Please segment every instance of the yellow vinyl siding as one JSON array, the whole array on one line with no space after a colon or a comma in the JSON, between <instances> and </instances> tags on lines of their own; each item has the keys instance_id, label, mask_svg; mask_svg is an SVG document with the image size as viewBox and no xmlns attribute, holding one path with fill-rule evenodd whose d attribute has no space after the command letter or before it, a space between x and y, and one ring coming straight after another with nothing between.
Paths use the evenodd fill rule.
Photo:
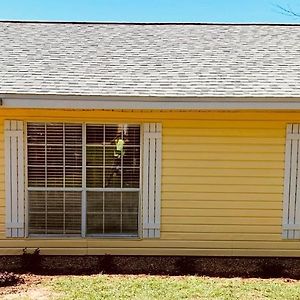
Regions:
<instances>
[{"instance_id":1,"label":"yellow vinyl siding","mask_svg":"<svg viewBox=\"0 0 300 300\"><path fill-rule=\"evenodd\" d=\"M111 111L89 110L82 111L70 110L8 109L1 108L0 113L1 124L0 129L0 254L19 254L24 247L35 248L39 246L44 254L98 254L187 255L300 256L300 240L282 240L281 235L284 164L285 134L286 123L300 123L300 112L242 111L227 112L207 111L171 111L167 112L151 111ZM92 238L82 239L66 238L38 239L34 238L24 239L6 239L4 235L5 208L4 187L3 119L17 119L27 121L101 122L161 122L163 127L161 226L161 238L152 240L126 239L98 239Z\"/></svg>"}]
</instances>

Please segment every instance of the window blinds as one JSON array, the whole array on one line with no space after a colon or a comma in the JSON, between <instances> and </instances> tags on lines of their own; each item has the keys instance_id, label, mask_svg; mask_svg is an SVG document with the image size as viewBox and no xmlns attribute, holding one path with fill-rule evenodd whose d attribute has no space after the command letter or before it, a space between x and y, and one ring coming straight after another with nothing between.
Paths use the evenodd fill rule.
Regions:
<instances>
[{"instance_id":1,"label":"window blinds","mask_svg":"<svg viewBox=\"0 0 300 300\"><path fill-rule=\"evenodd\" d=\"M27 130L28 176L29 228L29 234L56 235L74 234L91 235L138 235L138 220L140 189L140 126L123 124L85 124L49 123L28 123Z\"/></svg>"},{"instance_id":2,"label":"window blinds","mask_svg":"<svg viewBox=\"0 0 300 300\"><path fill-rule=\"evenodd\" d=\"M82 124L46 123L28 123L27 130L27 148L28 182L28 202L29 234L80 234L81 230L81 205L82 183Z\"/></svg>"}]
</instances>

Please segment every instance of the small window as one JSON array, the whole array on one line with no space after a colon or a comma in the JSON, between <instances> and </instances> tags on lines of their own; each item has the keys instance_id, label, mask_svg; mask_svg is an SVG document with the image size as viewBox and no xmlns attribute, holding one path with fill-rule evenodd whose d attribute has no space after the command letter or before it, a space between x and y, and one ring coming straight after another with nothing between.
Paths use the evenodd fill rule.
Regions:
<instances>
[{"instance_id":1,"label":"small window","mask_svg":"<svg viewBox=\"0 0 300 300\"><path fill-rule=\"evenodd\" d=\"M45 235L118 236L122 235L137 236L138 232L140 185L140 126L128 124L93 124L45 123L27 123L27 173L28 217L28 229L29 235Z\"/></svg>"}]
</instances>

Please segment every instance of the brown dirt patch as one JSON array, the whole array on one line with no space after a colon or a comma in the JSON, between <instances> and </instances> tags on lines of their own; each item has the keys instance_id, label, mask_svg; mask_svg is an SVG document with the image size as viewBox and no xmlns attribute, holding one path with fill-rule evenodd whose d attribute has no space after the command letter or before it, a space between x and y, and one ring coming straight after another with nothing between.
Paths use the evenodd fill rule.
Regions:
<instances>
[{"instance_id":1,"label":"brown dirt patch","mask_svg":"<svg viewBox=\"0 0 300 300\"><path fill-rule=\"evenodd\" d=\"M41 255L37 257L7 256L0 256L0 270L24 274L24 273L29 272L42 275L49 278L53 275L87 275L103 273L106 274L140 274L163 275L192 275L222 277L243 277L248 278L252 277L261 278L287 278L300 279L300 257L295 258L257 257L208 257L174 256L121 256L113 255L91 256L47 256ZM25 267L34 266L34 271ZM39 280L40 276L36 275L35 280Z\"/></svg>"},{"instance_id":2,"label":"brown dirt patch","mask_svg":"<svg viewBox=\"0 0 300 300\"><path fill-rule=\"evenodd\" d=\"M46 276L31 274L21 274L20 276L24 279L24 283L19 284L11 286L0 287L0 299L7 299L3 297L6 295L17 294L23 294L34 288L42 286L40 285L42 281L50 280L55 276Z\"/></svg>"}]
</instances>

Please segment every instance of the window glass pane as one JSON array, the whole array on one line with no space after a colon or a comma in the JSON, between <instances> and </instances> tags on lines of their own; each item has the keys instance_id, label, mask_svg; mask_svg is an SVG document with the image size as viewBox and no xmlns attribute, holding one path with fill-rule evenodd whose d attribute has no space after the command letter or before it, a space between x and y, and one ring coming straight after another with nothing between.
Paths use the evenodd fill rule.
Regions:
<instances>
[{"instance_id":1,"label":"window glass pane","mask_svg":"<svg viewBox=\"0 0 300 300\"><path fill-rule=\"evenodd\" d=\"M105 149L105 166L114 166L121 165L121 159L118 158L118 156L115 152L116 147L106 146Z\"/></svg>"},{"instance_id":2,"label":"window glass pane","mask_svg":"<svg viewBox=\"0 0 300 300\"><path fill-rule=\"evenodd\" d=\"M140 126L134 125L129 124L127 127L127 131L125 131L125 140L127 140L126 143L132 145L140 145Z\"/></svg>"},{"instance_id":3,"label":"window glass pane","mask_svg":"<svg viewBox=\"0 0 300 300\"><path fill-rule=\"evenodd\" d=\"M47 123L46 126L46 143L47 145L58 144L63 144L63 135L64 137L63 130L63 124L61 123Z\"/></svg>"},{"instance_id":4,"label":"window glass pane","mask_svg":"<svg viewBox=\"0 0 300 300\"><path fill-rule=\"evenodd\" d=\"M47 192L47 212L63 212L64 208L64 192L52 191L51 192Z\"/></svg>"},{"instance_id":5,"label":"window glass pane","mask_svg":"<svg viewBox=\"0 0 300 300\"><path fill-rule=\"evenodd\" d=\"M81 214L66 214L65 217L65 233L68 234L80 234L81 232Z\"/></svg>"},{"instance_id":6,"label":"window glass pane","mask_svg":"<svg viewBox=\"0 0 300 300\"><path fill-rule=\"evenodd\" d=\"M51 191L46 192L40 191L28 191L29 209L29 234L80 234L81 230L81 192L73 192ZM41 226L38 226L40 222Z\"/></svg>"},{"instance_id":7,"label":"window glass pane","mask_svg":"<svg viewBox=\"0 0 300 300\"><path fill-rule=\"evenodd\" d=\"M63 147L62 145L60 146L47 145L47 165L57 165L62 166L63 164Z\"/></svg>"},{"instance_id":8,"label":"window glass pane","mask_svg":"<svg viewBox=\"0 0 300 300\"><path fill-rule=\"evenodd\" d=\"M30 143L27 147L28 157L28 165L45 165L45 146L43 145L30 145Z\"/></svg>"},{"instance_id":9,"label":"window glass pane","mask_svg":"<svg viewBox=\"0 0 300 300\"><path fill-rule=\"evenodd\" d=\"M46 216L45 212L41 213L29 213L29 223L28 221L29 229L29 233L32 234L46 234Z\"/></svg>"},{"instance_id":10,"label":"window glass pane","mask_svg":"<svg viewBox=\"0 0 300 300\"><path fill-rule=\"evenodd\" d=\"M43 123L28 123L27 126L27 143L30 144L45 144L45 124Z\"/></svg>"},{"instance_id":11,"label":"window glass pane","mask_svg":"<svg viewBox=\"0 0 300 300\"><path fill-rule=\"evenodd\" d=\"M116 214L116 213L114 214L105 214L104 217L104 233L107 234L120 234L121 232L121 214Z\"/></svg>"},{"instance_id":12,"label":"window glass pane","mask_svg":"<svg viewBox=\"0 0 300 300\"><path fill-rule=\"evenodd\" d=\"M77 145L81 145L82 143L82 125L80 124L65 124L65 142L66 144Z\"/></svg>"},{"instance_id":13,"label":"window glass pane","mask_svg":"<svg viewBox=\"0 0 300 300\"><path fill-rule=\"evenodd\" d=\"M94 226L93 229L86 231L101 234L119 234L123 233L130 234L137 234L138 221L139 191L135 192L127 192L121 189L132 188L140 189L140 125L116 124L107 124L103 126L103 133L105 145L100 147L87 145L86 155L87 169L87 187L100 187L98 178L104 178L104 189L119 189L119 191L91 192L87 192L87 227ZM96 125L91 125L90 129L87 125L87 137L92 135L96 136ZM92 166L103 166L100 173L96 168L92 168ZM96 144L95 139L89 138L90 143ZM103 213L104 222L98 218ZM104 169L104 174L101 173Z\"/></svg>"},{"instance_id":14,"label":"window glass pane","mask_svg":"<svg viewBox=\"0 0 300 300\"><path fill-rule=\"evenodd\" d=\"M102 213L103 211L103 192L99 192L89 191L87 193L87 212L96 213Z\"/></svg>"},{"instance_id":15,"label":"window glass pane","mask_svg":"<svg viewBox=\"0 0 300 300\"><path fill-rule=\"evenodd\" d=\"M29 233L54 234L80 234L81 230L81 210L82 192L68 191L61 190L59 191L47 190L47 188L82 188L82 124L45 123L47 124L35 123L29 123L27 127L28 161L28 187L43 187L45 190L37 191L28 191L29 211Z\"/></svg>"},{"instance_id":16,"label":"window glass pane","mask_svg":"<svg viewBox=\"0 0 300 300\"><path fill-rule=\"evenodd\" d=\"M105 213L110 212L120 212L121 210L121 193L119 192L105 192L104 195L104 209Z\"/></svg>"},{"instance_id":17,"label":"window glass pane","mask_svg":"<svg viewBox=\"0 0 300 300\"><path fill-rule=\"evenodd\" d=\"M66 167L65 170L65 187L81 187L82 185L82 168L80 167L74 168Z\"/></svg>"},{"instance_id":18,"label":"window glass pane","mask_svg":"<svg viewBox=\"0 0 300 300\"><path fill-rule=\"evenodd\" d=\"M28 192L29 206L29 212L38 212L40 213L45 212L46 206L46 193L42 191L30 191Z\"/></svg>"},{"instance_id":19,"label":"window glass pane","mask_svg":"<svg viewBox=\"0 0 300 300\"><path fill-rule=\"evenodd\" d=\"M35 167L28 166L28 186L31 187L45 187L45 166Z\"/></svg>"},{"instance_id":20,"label":"window glass pane","mask_svg":"<svg viewBox=\"0 0 300 300\"><path fill-rule=\"evenodd\" d=\"M138 218L139 196L139 192L122 192L122 233L131 234L137 234L138 232Z\"/></svg>"},{"instance_id":21,"label":"window glass pane","mask_svg":"<svg viewBox=\"0 0 300 300\"><path fill-rule=\"evenodd\" d=\"M140 167L140 147L137 147L125 145L124 147L123 164L124 167Z\"/></svg>"},{"instance_id":22,"label":"window glass pane","mask_svg":"<svg viewBox=\"0 0 300 300\"><path fill-rule=\"evenodd\" d=\"M48 213L47 216L47 234L64 234L64 217L63 213Z\"/></svg>"},{"instance_id":23,"label":"window glass pane","mask_svg":"<svg viewBox=\"0 0 300 300\"><path fill-rule=\"evenodd\" d=\"M103 164L103 147L101 146L87 146L86 151L86 162L87 166L102 166Z\"/></svg>"},{"instance_id":24,"label":"window glass pane","mask_svg":"<svg viewBox=\"0 0 300 300\"><path fill-rule=\"evenodd\" d=\"M81 232L81 204L82 192L65 192L65 233L68 234L80 234Z\"/></svg>"},{"instance_id":25,"label":"window glass pane","mask_svg":"<svg viewBox=\"0 0 300 300\"><path fill-rule=\"evenodd\" d=\"M139 168L124 168L123 171L123 188L138 188L139 186L140 172Z\"/></svg>"},{"instance_id":26,"label":"window glass pane","mask_svg":"<svg viewBox=\"0 0 300 300\"><path fill-rule=\"evenodd\" d=\"M82 146L65 146L65 165L68 166L82 166Z\"/></svg>"},{"instance_id":27,"label":"window glass pane","mask_svg":"<svg viewBox=\"0 0 300 300\"><path fill-rule=\"evenodd\" d=\"M47 187L63 187L63 168L61 167L47 167Z\"/></svg>"},{"instance_id":28,"label":"window glass pane","mask_svg":"<svg viewBox=\"0 0 300 300\"><path fill-rule=\"evenodd\" d=\"M122 188L122 179L124 188L139 188L140 151L140 126L136 125L120 124L109 124L100 127L101 137L103 132L105 143L105 147L89 146L87 144L86 155L86 162L88 167L93 166L105 166L105 188ZM100 187L100 185L96 183L97 171L92 172L91 170L87 172L87 187ZM92 136L88 139L91 143L96 141L98 125L87 125L87 137ZM128 170L131 168L136 168L133 170ZM94 172L94 176L90 175ZM127 168L125 171L122 169ZM91 168L87 168L88 171Z\"/></svg>"},{"instance_id":29,"label":"window glass pane","mask_svg":"<svg viewBox=\"0 0 300 300\"><path fill-rule=\"evenodd\" d=\"M81 201L82 193L80 192L65 192L65 209L66 213L65 218L65 233L68 234L80 234L81 232Z\"/></svg>"},{"instance_id":30,"label":"window glass pane","mask_svg":"<svg viewBox=\"0 0 300 300\"><path fill-rule=\"evenodd\" d=\"M105 187L108 188L120 188L121 186L121 169L117 167L112 167L110 168L106 168L105 171Z\"/></svg>"},{"instance_id":31,"label":"window glass pane","mask_svg":"<svg viewBox=\"0 0 300 300\"><path fill-rule=\"evenodd\" d=\"M87 192L87 234L103 234L103 192L96 192L91 191Z\"/></svg>"},{"instance_id":32,"label":"window glass pane","mask_svg":"<svg viewBox=\"0 0 300 300\"><path fill-rule=\"evenodd\" d=\"M105 234L110 233L120 233L121 231L121 193L119 192L105 192L104 195L104 213L105 211L104 220L104 232Z\"/></svg>"},{"instance_id":33,"label":"window glass pane","mask_svg":"<svg viewBox=\"0 0 300 300\"><path fill-rule=\"evenodd\" d=\"M86 143L89 144L103 144L104 140L104 126L102 125L86 125Z\"/></svg>"},{"instance_id":34,"label":"window glass pane","mask_svg":"<svg viewBox=\"0 0 300 300\"><path fill-rule=\"evenodd\" d=\"M103 234L103 214L97 214L99 213L94 214L88 213L87 216L87 234Z\"/></svg>"},{"instance_id":35,"label":"window glass pane","mask_svg":"<svg viewBox=\"0 0 300 300\"><path fill-rule=\"evenodd\" d=\"M89 188L102 188L103 186L103 169L101 168L90 168L90 167L86 169L86 186Z\"/></svg>"},{"instance_id":36,"label":"window glass pane","mask_svg":"<svg viewBox=\"0 0 300 300\"><path fill-rule=\"evenodd\" d=\"M122 192L122 212L125 213L136 213L138 212L139 202L139 192Z\"/></svg>"},{"instance_id":37,"label":"window glass pane","mask_svg":"<svg viewBox=\"0 0 300 300\"><path fill-rule=\"evenodd\" d=\"M68 213L74 213L81 214L81 204L82 192L65 192L65 211Z\"/></svg>"},{"instance_id":38,"label":"window glass pane","mask_svg":"<svg viewBox=\"0 0 300 300\"><path fill-rule=\"evenodd\" d=\"M122 125L105 125L105 144L108 145L113 145L115 144L115 140L119 137L122 137Z\"/></svg>"},{"instance_id":39,"label":"window glass pane","mask_svg":"<svg viewBox=\"0 0 300 300\"><path fill-rule=\"evenodd\" d=\"M138 230L138 215L136 214L123 214L122 217L122 233L133 234L137 234Z\"/></svg>"}]
</instances>

